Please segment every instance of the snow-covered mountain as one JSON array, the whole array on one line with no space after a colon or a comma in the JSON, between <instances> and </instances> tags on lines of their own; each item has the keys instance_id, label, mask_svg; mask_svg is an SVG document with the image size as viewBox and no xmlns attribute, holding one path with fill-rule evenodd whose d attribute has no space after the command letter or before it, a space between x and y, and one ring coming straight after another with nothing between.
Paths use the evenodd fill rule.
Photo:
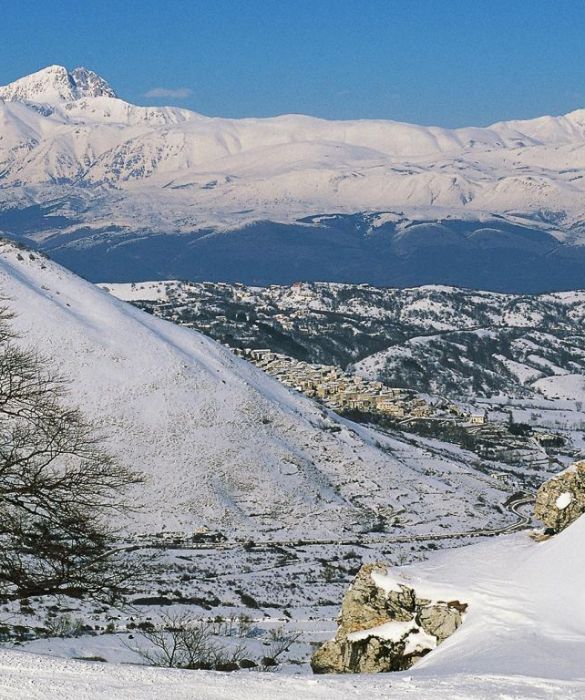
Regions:
<instances>
[{"instance_id":1,"label":"snow-covered mountain","mask_svg":"<svg viewBox=\"0 0 585 700\"><path fill-rule=\"evenodd\" d=\"M116 94L104 79L92 71L82 67L76 68L70 72L62 66L54 65L36 73L22 78L0 88L0 99L10 102L15 101L37 103L68 102L87 97L98 97L103 96L117 98Z\"/></svg>"},{"instance_id":2,"label":"snow-covered mountain","mask_svg":"<svg viewBox=\"0 0 585 700\"><path fill-rule=\"evenodd\" d=\"M442 445L435 452L426 445L417 446L400 438L385 437L341 420L300 395L291 391L202 334L156 318L119 300L41 256L4 243L0 251L0 288L17 314L15 323L25 342L52 359L59 371L71 379L72 398L100 425L113 452L127 465L146 473L150 480L134 497L145 506L132 528L154 532L164 528L189 532L203 525L226 534L259 537L341 537L367 531L384 522L391 528L396 514L400 512L400 527L425 532L450 526L456 530L513 522L513 515L498 508L510 495L498 481L486 476L477 457Z\"/></svg>"},{"instance_id":3,"label":"snow-covered mountain","mask_svg":"<svg viewBox=\"0 0 585 700\"><path fill-rule=\"evenodd\" d=\"M560 116L498 123L486 128L445 129L378 120L330 121L295 114L263 119L216 119L178 108L137 107L118 99L105 80L88 70L52 66L0 88L0 229L9 235L24 236L48 248L60 260L95 280L113 279L112 267L120 280L178 277L286 282L301 278L402 284L448 282L472 285L479 269L488 268L477 284L494 288L570 288L583 280L585 163L585 109Z\"/></svg>"}]
</instances>

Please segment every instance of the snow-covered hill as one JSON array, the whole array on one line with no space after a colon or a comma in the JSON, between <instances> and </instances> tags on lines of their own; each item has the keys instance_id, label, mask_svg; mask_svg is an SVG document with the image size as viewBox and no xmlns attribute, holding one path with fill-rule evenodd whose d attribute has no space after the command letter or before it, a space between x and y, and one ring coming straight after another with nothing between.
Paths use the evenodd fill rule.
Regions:
<instances>
[{"instance_id":1,"label":"snow-covered hill","mask_svg":"<svg viewBox=\"0 0 585 700\"><path fill-rule=\"evenodd\" d=\"M487 293L448 288L424 287L414 290L393 290L388 293L397 297L398 317L408 326L407 339L361 359L353 368L360 374L445 395L473 398L505 394L509 396L545 396L552 399L565 399L579 403L585 400L583 385L585 374L585 337L583 331L585 308L585 295L583 291L528 296Z\"/></svg>"},{"instance_id":2,"label":"snow-covered hill","mask_svg":"<svg viewBox=\"0 0 585 700\"><path fill-rule=\"evenodd\" d=\"M299 283L289 286L252 287L241 285L165 281L134 284L102 284L116 297L129 300L159 316L194 327L217 340L235 347L258 348L266 347L304 361L345 366L350 365L365 377L384 380L387 384L467 400L481 396L550 397L584 402L585 354L585 291L574 291L525 296L433 286L402 289L328 283Z\"/></svg>"},{"instance_id":3,"label":"snow-covered hill","mask_svg":"<svg viewBox=\"0 0 585 700\"><path fill-rule=\"evenodd\" d=\"M477 459L454 451L452 455L380 436L338 420L299 394L290 391L215 342L195 332L158 319L122 302L39 255L4 244L0 252L0 288L18 315L15 323L26 342L52 359L60 371L71 378L72 398L102 427L113 452L128 465L145 472L150 480L134 497L146 505L133 527L156 532L164 528L189 532L202 525L228 533L259 537L337 537L367 531L382 521L390 523L399 511L401 526L424 532L450 526L459 530L511 521L514 516L493 508L509 496L497 481L485 476Z\"/></svg>"},{"instance_id":4,"label":"snow-covered hill","mask_svg":"<svg viewBox=\"0 0 585 700\"><path fill-rule=\"evenodd\" d=\"M236 120L206 117L184 109L137 107L118 99L105 80L88 70L52 66L0 89L0 230L40 242L64 262L96 280L107 280L106 266L121 280L178 277L280 282L309 279L408 284L438 281L472 284L474 273L480 285L496 288L566 288L580 286L584 237L585 109L562 116L498 123L486 128L444 129L377 120L329 121L298 115ZM543 261L552 255L559 271ZM396 258L416 259L397 266ZM471 282L463 274L472 265ZM430 247L433 260L424 258Z\"/></svg>"}]
</instances>

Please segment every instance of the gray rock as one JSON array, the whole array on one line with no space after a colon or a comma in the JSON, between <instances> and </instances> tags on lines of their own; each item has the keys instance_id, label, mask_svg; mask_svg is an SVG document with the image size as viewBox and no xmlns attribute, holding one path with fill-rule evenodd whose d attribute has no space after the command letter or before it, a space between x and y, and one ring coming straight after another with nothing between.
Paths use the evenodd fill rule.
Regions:
<instances>
[{"instance_id":1,"label":"gray rock","mask_svg":"<svg viewBox=\"0 0 585 700\"><path fill-rule=\"evenodd\" d=\"M437 639L437 643L441 643L455 632L462 622L462 614L461 610L447 603L434 604L422 608L418 614L418 619L423 630Z\"/></svg>"},{"instance_id":2,"label":"gray rock","mask_svg":"<svg viewBox=\"0 0 585 700\"><path fill-rule=\"evenodd\" d=\"M537 493L534 513L536 518L542 521L544 525L558 533L567 527L585 512L585 459L575 463L568 469L542 484Z\"/></svg>"},{"instance_id":3,"label":"gray rock","mask_svg":"<svg viewBox=\"0 0 585 700\"><path fill-rule=\"evenodd\" d=\"M322 645L312 657L311 666L314 673L375 673L406 670L432 649L431 645L418 649L412 653L406 653L406 644L409 636L407 633L404 638L397 642L386 640L373 635L352 642L346 638L331 640Z\"/></svg>"},{"instance_id":4,"label":"gray rock","mask_svg":"<svg viewBox=\"0 0 585 700\"><path fill-rule=\"evenodd\" d=\"M314 673L373 673L405 670L452 634L461 624L466 605L456 601L433 601L417 597L415 590L407 585L399 585L399 589L387 592L376 586L372 578L372 572L387 573L387 567L382 564L376 563L362 566L343 599L335 639L325 642L313 655L311 665ZM393 635L385 635L373 629L393 622L398 623ZM366 634L355 635L358 631Z\"/></svg>"},{"instance_id":5,"label":"gray rock","mask_svg":"<svg viewBox=\"0 0 585 700\"><path fill-rule=\"evenodd\" d=\"M387 569L385 565L377 563L363 565L360 569L344 597L338 619L339 628L337 633L337 637L353 632L371 628L387 622L390 616L387 598L385 592L374 585L371 576L372 572L377 571L381 573L386 573ZM410 619L407 617L399 619Z\"/></svg>"}]
</instances>

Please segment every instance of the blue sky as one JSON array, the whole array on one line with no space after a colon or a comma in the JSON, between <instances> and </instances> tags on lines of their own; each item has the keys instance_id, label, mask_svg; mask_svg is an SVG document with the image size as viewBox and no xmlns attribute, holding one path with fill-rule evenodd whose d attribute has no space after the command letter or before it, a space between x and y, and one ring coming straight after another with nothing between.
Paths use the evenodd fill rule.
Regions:
<instances>
[{"instance_id":1,"label":"blue sky","mask_svg":"<svg viewBox=\"0 0 585 700\"><path fill-rule=\"evenodd\" d=\"M178 104L206 114L236 117L270 115L294 112L333 118L386 118L444 126L483 125L497 120L563 113L585 105L585 3L580 0L263 0L51 0L0 0L0 85L55 62L71 68L82 64L102 74L125 100L141 104Z\"/></svg>"}]
</instances>

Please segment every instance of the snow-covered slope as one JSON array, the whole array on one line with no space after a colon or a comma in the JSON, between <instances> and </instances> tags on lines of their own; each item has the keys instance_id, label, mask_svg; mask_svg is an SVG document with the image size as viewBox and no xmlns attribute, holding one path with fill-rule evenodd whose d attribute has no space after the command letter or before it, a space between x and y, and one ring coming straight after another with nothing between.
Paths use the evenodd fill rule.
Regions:
<instances>
[{"instance_id":1,"label":"snow-covered slope","mask_svg":"<svg viewBox=\"0 0 585 700\"><path fill-rule=\"evenodd\" d=\"M583 660L585 653L585 559L582 545L585 534L585 518L579 520L562 533L545 543L534 543L525 534L502 538L494 542L435 554L425 563L391 571L389 577L377 576L376 580L382 587L393 588L400 580L430 598L451 596L469 605L462 627L407 672L389 674L306 678L286 675L194 672L77 662L6 650L0 652L1 679L0 698L44 698L77 699L120 697L142 699L166 696L177 698L198 697L202 700L292 698L413 698L424 700L486 700L519 698L530 700L559 698L582 699L585 686Z\"/></svg>"},{"instance_id":2,"label":"snow-covered slope","mask_svg":"<svg viewBox=\"0 0 585 700\"><path fill-rule=\"evenodd\" d=\"M316 537L366 531L382 517L401 511L402 526L425 531L450 525L457 529L509 521L511 517L477 501L480 492L492 503L503 502L507 496L493 481L470 468L467 456L452 459L341 424L307 399L288 390L205 336L160 320L119 300L42 257L5 244L0 251L0 288L18 315L15 323L26 342L53 359L58 369L72 379L71 394L89 416L101 424L113 451L128 465L149 474L149 482L135 496L146 505L135 526L151 531L163 528L191 531L201 525L233 534ZM374 447L378 438L393 451L391 455Z\"/></svg>"},{"instance_id":3,"label":"snow-covered slope","mask_svg":"<svg viewBox=\"0 0 585 700\"><path fill-rule=\"evenodd\" d=\"M391 588L400 580L406 581L424 597L427 592L465 601L469 607L464 623L455 634L417 664L416 670L425 675L434 673L497 674L580 680L585 690L585 675L582 662L585 652L585 557L583 553L583 541L585 537L585 518L582 517L561 534L545 542L535 543L524 534L456 551L440 553L425 563L397 570L397 576L381 577L376 581L384 588Z\"/></svg>"}]
</instances>

